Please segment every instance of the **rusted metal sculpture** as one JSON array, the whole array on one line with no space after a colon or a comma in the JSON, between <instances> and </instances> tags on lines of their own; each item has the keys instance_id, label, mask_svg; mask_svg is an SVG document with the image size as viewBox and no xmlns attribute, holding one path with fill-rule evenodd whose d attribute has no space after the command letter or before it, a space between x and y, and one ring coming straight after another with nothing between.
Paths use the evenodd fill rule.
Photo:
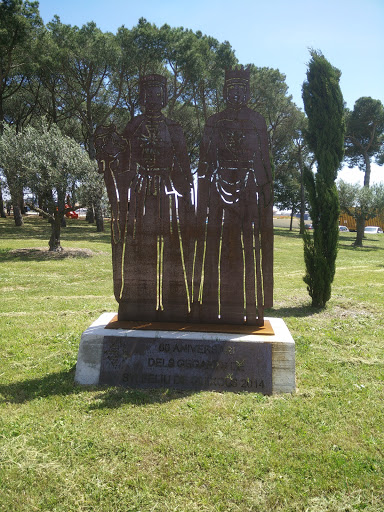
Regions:
<instances>
[{"instance_id":1,"label":"rusted metal sculpture","mask_svg":"<svg viewBox=\"0 0 384 512\"><path fill-rule=\"evenodd\" d=\"M130 121L121 135L114 126L97 128L95 142L100 171L104 174L112 211L112 248L115 297L119 304L118 321L179 322L264 325L264 307L272 307L273 267L272 184L266 125L263 117L247 107L249 96L249 70L239 69L226 72L224 94L227 104L226 109L208 119L201 144L198 177L197 211L193 199L193 183L184 136L180 125L164 116L161 111L167 103L166 79L159 75L145 76L140 83L140 97L143 113Z\"/></svg>"},{"instance_id":2,"label":"rusted metal sculpture","mask_svg":"<svg viewBox=\"0 0 384 512\"><path fill-rule=\"evenodd\" d=\"M164 116L161 111L167 103L166 77L153 74L143 78L140 83L140 101L143 112L128 123L122 135L117 134L115 127L99 127L96 132L97 157L100 170L104 175L112 212L112 234L114 293L119 305L118 319L122 321L131 320L158 321L186 321L189 316L191 307L191 285L193 250L190 229L194 221L194 206L191 198L192 178L185 140L180 125Z\"/></svg>"},{"instance_id":3,"label":"rusted metal sculpture","mask_svg":"<svg viewBox=\"0 0 384 512\"><path fill-rule=\"evenodd\" d=\"M197 210L197 246L194 275L194 301L198 303L196 315L202 323L210 323L264 325L264 308L273 306L273 226L272 179L268 145L266 123L261 115L247 107L250 92L249 85L249 69L227 70L225 77L224 95L227 105L224 111L210 117L207 121L200 150L200 159L198 171Z\"/></svg>"}]
</instances>

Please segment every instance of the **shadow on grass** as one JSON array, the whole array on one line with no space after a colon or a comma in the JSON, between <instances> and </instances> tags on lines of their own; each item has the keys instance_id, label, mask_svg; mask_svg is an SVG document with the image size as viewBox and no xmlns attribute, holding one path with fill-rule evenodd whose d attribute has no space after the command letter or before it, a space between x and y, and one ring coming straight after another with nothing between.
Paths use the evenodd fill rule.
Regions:
<instances>
[{"instance_id":1,"label":"shadow on grass","mask_svg":"<svg viewBox=\"0 0 384 512\"><path fill-rule=\"evenodd\" d=\"M383 250L383 248L371 245L365 245L365 242L378 242L381 240L378 238L364 238L363 247L356 247L352 244L355 242L356 236L341 234L339 240L339 249L355 250L366 251L366 252L371 251ZM298 239L302 239L302 236L297 229L291 231L287 228L282 228L274 227L274 235L289 238Z\"/></svg>"},{"instance_id":2,"label":"shadow on grass","mask_svg":"<svg viewBox=\"0 0 384 512\"><path fill-rule=\"evenodd\" d=\"M19 240L23 238L29 238L46 241L47 246L51 231L51 227L48 221L37 216L24 217L24 226L16 227L12 218L0 219L0 235L2 239ZM90 242L103 242L110 243L110 231L109 222L106 218L104 221L105 227L105 232L96 232L96 228L95 224L90 224L82 219L73 220L67 219L67 227L62 227L61 235L63 244L64 245L71 241L83 241L89 239Z\"/></svg>"},{"instance_id":3,"label":"shadow on grass","mask_svg":"<svg viewBox=\"0 0 384 512\"><path fill-rule=\"evenodd\" d=\"M285 237L298 239L302 239L302 236L297 229L295 230L290 231L288 228L280 228L274 227L274 235L281 236Z\"/></svg>"},{"instance_id":4,"label":"shadow on grass","mask_svg":"<svg viewBox=\"0 0 384 512\"><path fill-rule=\"evenodd\" d=\"M16 239L18 240L22 238L34 238L48 241L51 233L51 226L47 221L39 217L33 218L24 217L23 220L24 224L21 226L16 226L12 218L8 217L0 222L1 239Z\"/></svg>"},{"instance_id":5,"label":"shadow on grass","mask_svg":"<svg viewBox=\"0 0 384 512\"><path fill-rule=\"evenodd\" d=\"M382 250L384 249L383 247L374 246L370 245L364 245L361 247L357 247L352 244L343 244L339 243L339 249L352 250L354 251L367 252ZM375 241L379 241L377 240L370 240L370 242ZM351 238L350 240L353 242L355 240Z\"/></svg>"},{"instance_id":6,"label":"shadow on grass","mask_svg":"<svg viewBox=\"0 0 384 512\"><path fill-rule=\"evenodd\" d=\"M162 403L183 398L196 393L196 391L190 391L170 389L134 389L119 387L110 387L101 389L101 385L97 388L93 388L100 390L99 394L95 396L95 402L89 406L89 410L114 409L126 404L141 406L158 403Z\"/></svg>"},{"instance_id":7,"label":"shadow on grass","mask_svg":"<svg viewBox=\"0 0 384 512\"><path fill-rule=\"evenodd\" d=\"M47 398L53 396L68 396L74 394L87 393L91 391L96 391L93 401L89 406L89 410L94 410L108 408L112 409L117 408L125 404L138 405L144 405L167 402L171 400L179 399L196 393L192 391L181 391L169 389L137 389L119 388L103 386L80 386L74 383L75 371L75 365L70 370L49 374L40 378L21 381L9 384L0 384L0 393L2 396L0 403L9 403L22 404L36 399Z\"/></svg>"},{"instance_id":8,"label":"shadow on grass","mask_svg":"<svg viewBox=\"0 0 384 512\"><path fill-rule=\"evenodd\" d=\"M49 251L48 249L30 248L23 249L16 249L12 250L8 249L0 249L0 261L27 261L60 260L70 258L89 258L97 254L88 249L67 249L63 248L63 251L59 252Z\"/></svg>"},{"instance_id":9,"label":"shadow on grass","mask_svg":"<svg viewBox=\"0 0 384 512\"><path fill-rule=\"evenodd\" d=\"M38 398L42 398L52 396L60 396L69 395L75 393L76 389L74 385L75 366L69 370L46 375L40 378L25 380L9 384L0 384L0 393L3 396L0 401L4 403L10 402L13 403L24 403Z\"/></svg>"},{"instance_id":10,"label":"shadow on grass","mask_svg":"<svg viewBox=\"0 0 384 512\"><path fill-rule=\"evenodd\" d=\"M342 237L340 234L339 239L339 245L342 245L341 241L342 242L349 242L353 243L355 241L356 237L356 236L351 235L347 234L343 234Z\"/></svg>"},{"instance_id":11,"label":"shadow on grass","mask_svg":"<svg viewBox=\"0 0 384 512\"><path fill-rule=\"evenodd\" d=\"M273 308L266 311L265 315L268 317L284 318L295 317L309 317L320 313L324 310L321 308L315 308L307 304L304 305L279 308Z\"/></svg>"}]
</instances>

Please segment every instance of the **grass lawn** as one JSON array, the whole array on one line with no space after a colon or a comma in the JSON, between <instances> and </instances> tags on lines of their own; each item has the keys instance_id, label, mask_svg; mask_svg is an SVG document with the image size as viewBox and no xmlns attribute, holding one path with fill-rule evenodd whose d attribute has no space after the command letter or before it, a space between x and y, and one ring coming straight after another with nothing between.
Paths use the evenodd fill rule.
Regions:
<instances>
[{"instance_id":1,"label":"grass lawn","mask_svg":"<svg viewBox=\"0 0 384 512\"><path fill-rule=\"evenodd\" d=\"M99 387L85 388L74 385L74 372L81 333L104 311L117 311L112 289L111 251L108 233L99 234L83 220L71 220L61 234L63 248L90 249L53 257L32 248L47 248L50 227L44 220L30 216L22 228L15 228L12 218L0 220L0 511L111 512L236 511L383 512L384 506L384 235L370 235L363 249L352 249L353 233L342 233L332 297L325 310L313 310L302 278L304 271L302 243L297 231L275 228L275 306L266 315L284 318L296 343L296 394L267 397L248 393L184 392L165 390L147 391Z\"/></svg>"}]
</instances>

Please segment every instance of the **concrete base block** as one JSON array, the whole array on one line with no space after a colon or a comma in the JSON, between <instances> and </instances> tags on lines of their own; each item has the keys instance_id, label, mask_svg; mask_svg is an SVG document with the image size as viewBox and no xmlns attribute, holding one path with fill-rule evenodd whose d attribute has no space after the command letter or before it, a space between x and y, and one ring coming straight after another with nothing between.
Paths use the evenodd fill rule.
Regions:
<instances>
[{"instance_id":1,"label":"concrete base block","mask_svg":"<svg viewBox=\"0 0 384 512\"><path fill-rule=\"evenodd\" d=\"M271 394L295 392L295 343L284 321L278 318L268 318L273 329L274 335L256 334L251 335L207 332L197 332L125 329L106 329L107 324L115 317L116 313L104 313L82 334L76 369L75 382L82 385L99 385L124 386L134 388L170 388L190 390L243 391Z\"/></svg>"}]
</instances>

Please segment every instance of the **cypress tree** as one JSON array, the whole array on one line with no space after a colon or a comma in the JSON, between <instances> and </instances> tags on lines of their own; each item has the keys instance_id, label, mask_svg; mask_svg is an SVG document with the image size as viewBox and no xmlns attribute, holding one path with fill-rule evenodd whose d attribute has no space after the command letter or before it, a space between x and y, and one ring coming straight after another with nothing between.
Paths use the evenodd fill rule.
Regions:
<instances>
[{"instance_id":1,"label":"cypress tree","mask_svg":"<svg viewBox=\"0 0 384 512\"><path fill-rule=\"evenodd\" d=\"M331 285L334 279L339 232L338 228L340 211L337 188L335 182L344 153L344 137L345 133L344 104L339 84L341 72L330 64L320 52L311 50L311 60L308 67L307 78L303 85L303 98L305 110L308 118L308 128L305 135L309 147L315 157L317 164L317 171L315 175L310 169L305 169L304 176L310 204L309 211L314 229L313 237L307 231L304 235L304 256L306 268L304 279L314 307L324 307L331 296Z\"/></svg>"}]
</instances>

